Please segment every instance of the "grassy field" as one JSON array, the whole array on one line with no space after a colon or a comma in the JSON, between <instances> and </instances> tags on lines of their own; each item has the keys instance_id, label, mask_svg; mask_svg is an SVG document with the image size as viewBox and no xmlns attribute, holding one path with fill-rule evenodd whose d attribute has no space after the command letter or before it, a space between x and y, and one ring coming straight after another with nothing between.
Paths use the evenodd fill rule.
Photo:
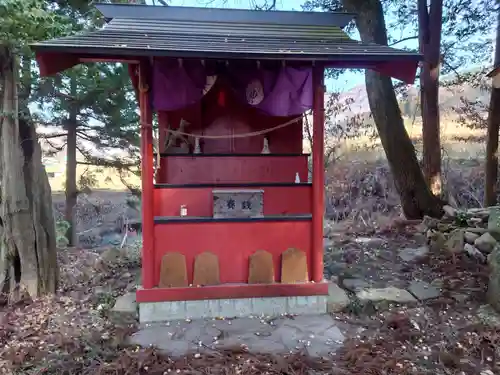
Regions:
<instances>
[{"instance_id":1,"label":"grassy field","mask_svg":"<svg viewBox=\"0 0 500 375\"><path fill-rule=\"evenodd\" d=\"M103 189L117 191L127 190L126 186L122 183L118 174L114 168L105 168L93 166L87 166L79 165L77 168L77 178L87 180L92 180L91 189ZM65 169L63 165L47 167L49 175L49 181L53 192L60 192L64 191L65 181ZM140 186L140 178L131 174L126 177L128 183L134 186ZM50 172L57 168L57 172L53 172L55 176L51 177ZM79 183L80 187L86 184Z\"/></svg>"},{"instance_id":2,"label":"grassy field","mask_svg":"<svg viewBox=\"0 0 500 375\"><path fill-rule=\"evenodd\" d=\"M483 159L485 147L484 143L472 141L467 142L456 140L470 137L477 138L484 136L486 131L478 130L472 130L458 124L450 119L443 119L441 124L441 136L443 160L470 159ZM339 163L357 161L371 162L384 159L385 155L378 138L372 139L367 136L347 140L340 138L333 137L329 140L329 144L338 146L337 158ZM107 168L79 165L77 171L78 178L84 176L93 180L93 188L119 191L126 189L115 170ZM53 177L49 177L53 192L63 191L65 175L64 170L64 163L55 165L47 166L47 171L54 173ZM409 135L415 142L417 153L421 154L421 146L418 140L421 136L421 123L406 118L405 124ZM134 186L140 186L140 179L136 176L130 174L127 178L128 183ZM306 140L303 147L306 152L310 149Z\"/></svg>"}]
</instances>

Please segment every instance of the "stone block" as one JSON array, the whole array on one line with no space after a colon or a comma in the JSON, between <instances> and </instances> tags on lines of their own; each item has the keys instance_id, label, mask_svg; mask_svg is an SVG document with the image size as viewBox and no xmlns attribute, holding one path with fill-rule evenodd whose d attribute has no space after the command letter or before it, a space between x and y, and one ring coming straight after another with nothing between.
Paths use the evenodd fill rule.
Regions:
<instances>
[{"instance_id":1,"label":"stone block","mask_svg":"<svg viewBox=\"0 0 500 375\"><path fill-rule=\"evenodd\" d=\"M275 297L209 300L185 301L172 301L139 303L139 315L140 323L147 323L189 319L211 318L226 317L224 318L243 317L254 317L264 315L270 317L279 317L285 314L295 315L298 314L309 315L326 314L327 296L296 296L292 297Z\"/></svg>"},{"instance_id":2,"label":"stone block","mask_svg":"<svg viewBox=\"0 0 500 375\"><path fill-rule=\"evenodd\" d=\"M136 313L137 307L136 301L136 297L135 293L131 292L130 292L117 298L114 305L113 310L113 311L117 312L126 313Z\"/></svg>"},{"instance_id":3,"label":"stone block","mask_svg":"<svg viewBox=\"0 0 500 375\"><path fill-rule=\"evenodd\" d=\"M213 217L216 218L239 217L263 217L263 190L258 190L247 189L243 190L213 190Z\"/></svg>"}]
</instances>

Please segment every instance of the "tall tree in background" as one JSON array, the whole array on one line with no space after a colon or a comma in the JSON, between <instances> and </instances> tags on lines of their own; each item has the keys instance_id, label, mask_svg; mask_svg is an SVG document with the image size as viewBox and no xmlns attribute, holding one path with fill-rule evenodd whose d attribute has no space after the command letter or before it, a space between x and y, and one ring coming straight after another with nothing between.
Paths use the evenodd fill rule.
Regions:
<instances>
[{"instance_id":1,"label":"tall tree in background","mask_svg":"<svg viewBox=\"0 0 500 375\"><path fill-rule=\"evenodd\" d=\"M441 202L431 192L426 184L418 162L413 144L405 128L401 113L392 82L390 77L382 75L371 70L366 70L365 79L369 105L394 178L396 188L400 196L403 212L407 218L421 218L425 215L434 216L441 216ZM307 3L306 7L313 8L318 6L326 10L334 11L345 10L357 14L356 25L363 42L388 45L388 40L383 7L380 0L358 0L326 1L318 0Z\"/></svg>"},{"instance_id":2,"label":"tall tree in background","mask_svg":"<svg viewBox=\"0 0 500 375\"><path fill-rule=\"evenodd\" d=\"M420 81L422 124L423 152L423 169L425 178L427 183L430 187L433 194L438 195L441 193L441 155L440 132L439 93L439 79L441 38L443 7L443 0L430 0L430 6L428 6L427 0L418 0L418 17L419 41L420 51L423 55L424 59L420 73Z\"/></svg>"},{"instance_id":3,"label":"tall tree in background","mask_svg":"<svg viewBox=\"0 0 500 375\"><path fill-rule=\"evenodd\" d=\"M90 64L79 65L55 76L33 82L34 92L31 101L37 104L40 110L37 119L37 123L51 126L53 130L46 138L47 143L53 146L51 152L66 151L65 209L64 216L69 225L66 237L70 246L76 245L76 226L74 221L75 209L79 192L77 169L78 163L122 168L139 163L131 160L137 157L138 143L137 116L136 112L137 106L134 97L127 68L120 64ZM71 33L102 26L104 21L94 7L84 0L72 0L65 2L59 2L56 12L71 20ZM106 153L111 155L113 150L119 150L121 155L103 157ZM78 159L78 153L83 156L84 161Z\"/></svg>"},{"instance_id":4,"label":"tall tree in background","mask_svg":"<svg viewBox=\"0 0 500 375\"><path fill-rule=\"evenodd\" d=\"M486 164L485 169L485 206L494 206L497 202L497 191L496 187L498 178L498 144L500 121L500 87L492 87L489 110L487 124ZM495 69L500 68L500 6L497 10L497 26L494 65Z\"/></svg>"},{"instance_id":5,"label":"tall tree in background","mask_svg":"<svg viewBox=\"0 0 500 375\"><path fill-rule=\"evenodd\" d=\"M424 179L410 138L405 128L392 83L391 78L367 69L365 73L366 86L370 108L395 181L396 188L400 196L403 211L407 218L420 218L424 215L439 216L442 208L439 200L432 195ZM380 0L343 0L342 4L346 11L357 13L356 24L363 42L387 45L388 41L383 9Z\"/></svg>"},{"instance_id":6,"label":"tall tree in background","mask_svg":"<svg viewBox=\"0 0 500 375\"><path fill-rule=\"evenodd\" d=\"M5 0L0 3L0 84L1 103L0 108L0 292L6 293L14 291L20 285L33 297L56 291L58 279L58 273L56 251L56 237L52 204L51 190L45 170L41 162L41 150L27 104L30 95L31 85L22 85L26 82L30 82L32 54L27 43L56 36L67 31L67 20L52 12L48 3L40 0ZM19 72L21 72L21 82L19 82Z\"/></svg>"},{"instance_id":7,"label":"tall tree in background","mask_svg":"<svg viewBox=\"0 0 500 375\"><path fill-rule=\"evenodd\" d=\"M74 213L79 191L77 175L77 165L81 163L107 167L124 168L137 164L138 139L136 103L131 85L127 67L120 64L91 64L77 66L52 78L45 79L39 88L38 101L39 107L51 109L40 112L45 115L38 121L57 128L50 136L51 142L58 138L63 141L54 146L55 151L66 150L65 219L69 224L67 236L70 245L74 245L76 241ZM78 152L85 160L77 160ZM120 150L120 154L113 156L115 150Z\"/></svg>"},{"instance_id":8,"label":"tall tree in background","mask_svg":"<svg viewBox=\"0 0 500 375\"><path fill-rule=\"evenodd\" d=\"M417 172L412 161L415 153L413 146L408 143L408 138L400 114L394 108L392 81L367 70L366 79L370 107L383 145L402 200L403 209L408 217L414 217L418 212L435 213L435 209L428 209L438 200L428 199L429 188L415 196L411 184L416 183L420 191L421 172ZM444 0L441 37L442 65L443 74L451 73L460 78L459 68L485 62L491 52L489 48L491 39L488 32L491 28L494 5L496 0L479 0L473 3L459 0ZM328 11L348 10L359 14L356 21L362 40L368 42L373 41L384 44L396 45L418 39L419 35L412 32L419 29L418 4L415 0L379 0L375 1L339 0L307 0L303 6L308 10L318 8ZM392 144L391 140L396 138L401 136L400 143L407 151L399 151L400 147ZM388 38L385 23L386 14L389 20L388 27L392 32L393 38ZM400 159L398 152L403 153ZM406 178L409 183L403 183ZM374 93L370 90L379 90ZM389 133L384 135L385 130Z\"/></svg>"}]
</instances>

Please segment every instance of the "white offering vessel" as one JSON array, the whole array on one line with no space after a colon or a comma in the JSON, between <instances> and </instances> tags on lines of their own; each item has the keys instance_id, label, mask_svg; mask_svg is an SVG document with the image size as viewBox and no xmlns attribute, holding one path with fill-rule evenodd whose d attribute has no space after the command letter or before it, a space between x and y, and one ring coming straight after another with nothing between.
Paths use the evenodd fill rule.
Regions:
<instances>
[{"instance_id":1,"label":"white offering vessel","mask_svg":"<svg viewBox=\"0 0 500 375\"><path fill-rule=\"evenodd\" d=\"M195 144L194 153L196 154L200 154L201 152L200 142L199 137L196 137L195 140Z\"/></svg>"},{"instance_id":2,"label":"white offering vessel","mask_svg":"<svg viewBox=\"0 0 500 375\"><path fill-rule=\"evenodd\" d=\"M262 152L260 153L265 154L269 154L270 152L269 145L267 137L264 138L264 139Z\"/></svg>"}]
</instances>

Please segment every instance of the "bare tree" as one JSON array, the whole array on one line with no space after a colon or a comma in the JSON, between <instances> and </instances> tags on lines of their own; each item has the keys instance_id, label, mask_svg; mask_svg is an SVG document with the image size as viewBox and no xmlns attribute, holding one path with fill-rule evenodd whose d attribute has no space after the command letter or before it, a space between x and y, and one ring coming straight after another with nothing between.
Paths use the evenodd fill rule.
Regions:
<instances>
[{"instance_id":1,"label":"bare tree","mask_svg":"<svg viewBox=\"0 0 500 375\"><path fill-rule=\"evenodd\" d=\"M422 124L423 152L423 169L426 182L430 187L433 194L438 195L441 193L441 158L440 135L439 90L440 51L443 8L443 0L431 0L429 8L426 0L418 0L419 38L420 51L424 56L420 77Z\"/></svg>"}]
</instances>

